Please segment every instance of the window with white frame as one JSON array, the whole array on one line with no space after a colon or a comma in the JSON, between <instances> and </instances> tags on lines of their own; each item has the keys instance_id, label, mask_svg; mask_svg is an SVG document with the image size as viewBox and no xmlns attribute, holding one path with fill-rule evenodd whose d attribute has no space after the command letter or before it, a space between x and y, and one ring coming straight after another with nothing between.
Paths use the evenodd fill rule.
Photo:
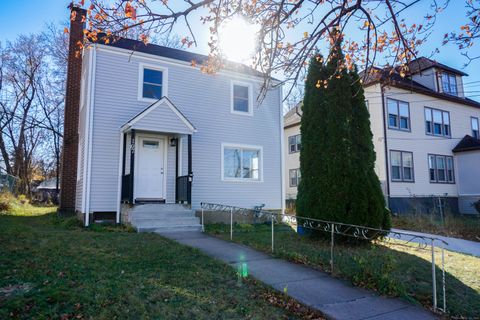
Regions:
<instances>
[{"instance_id":1,"label":"window with white frame","mask_svg":"<svg viewBox=\"0 0 480 320\"><path fill-rule=\"evenodd\" d=\"M250 85L236 82L232 82L232 93L231 110L233 113L244 114L252 114L251 98L251 94L252 94Z\"/></svg>"},{"instance_id":2,"label":"window with white frame","mask_svg":"<svg viewBox=\"0 0 480 320\"><path fill-rule=\"evenodd\" d=\"M141 97L145 99L154 99L158 100L165 96L164 83L164 70L146 67L147 66L143 66L141 72L142 85L141 86Z\"/></svg>"},{"instance_id":3,"label":"window with white frame","mask_svg":"<svg viewBox=\"0 0 480 320\"><path fill-rule=\"evenodd\" d=\"M443 92L449 94L454 95L458 95L457 91L457 87L456 76L453 74L444 72L441 76Z\"/></svg>"},{"instance_id":4,"label":"window with white frame","mask_svg":"<svg viewBox=\"0 0 480 320\"><path fill-rule=\"evenodd\" d=\"M414 180L413 152L390 150L391 176L391 180L397 182L413 182Z\"/></svg>"},{"instance_id":5,"label":"window with white frame","mask_svg":"<svg viewBox=\"0 0 480 320\"><path fill-rule=\"evenodd\" d=\"M224 145L223 148L223 171L222 176L224 180L254 181L258 181L261 180L261 172L262 168L261 164L262 158L262 147L248 146Z\"/></svg>"},{"instance_id":6,"label":"window with white frame","mask_svg":"<svg viewBox=\"0 0 480 320\"><path fill-rule=\"evenodd\" d=\"M453 156L434 155L428 155L429 169L430 182L441 183L455 183L454 172Z\"/></svg>"},{"instance_id":7,"label":"window with white frame","mask_svg":"<svg viewBox=\"0 0 480 320\"><path fill-rule=\"evenodd\" d=\"M301 177L300 169L290 169L289 172L289 186L292 187L298 187Z\"/></svg>"},{"instance_id":8,"label":"window with white frame","mask_svg":"<svg viewBox=\"0 0 480 320\"><path fill-rule=\"evenodd\" d=\"M300 151L301 149L301 135L299 134L297 135L291 136L288 138L289 146L289 153L295 153Z\"/></svg>"},{"instance_id":9,"label":"window with white frame","mask_svg":"<svg viewBox=\"0 0 480 320\"><path fill-rule=\"evenodd\" d=\"M473 117L471 117L471 123L472 133L472 137L477 138L475 139L480 139L479 124L479 118Z\"/></svg>"},{"instance_id":10,"label":"window with white frame","mask_svg":"<svg viewBox=\"0 0 480 320\"><path fill-rule=\"evenodd\" d=\"M451 129L449 112L427 107L425 107L425 116L426 134L430 135L450 137L451 135Z\"/></svg>"},{"instance_id":11,"label":"window with white frame","mask_svg":"<svg viewBox=\"0 0 480 320\"><path fill-rule=\"evenodd\" d=\"M410 130L410 124L409 103L401 101L392 99L387 99L388 111L388 125L390 129L394 129L408 131Z\"/></svg>"}]
</instances>

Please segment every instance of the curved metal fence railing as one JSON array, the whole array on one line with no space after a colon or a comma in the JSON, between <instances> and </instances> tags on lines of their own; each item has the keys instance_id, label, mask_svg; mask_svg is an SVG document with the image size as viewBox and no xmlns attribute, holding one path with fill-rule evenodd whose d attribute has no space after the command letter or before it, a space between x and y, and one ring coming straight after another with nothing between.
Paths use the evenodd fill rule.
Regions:
<instances>
[{"instance_id":1,"label":"curved metal fence railing","mask_svg":"<svg viewBox=\"0 0 480 320\"><path fill-rule=\"evenodd\" d=\"M271 249L274 253L275 245L275 233L274 223L281 223L306 229L321 231L330 234L330 266L333 273L334 265L334 252L335 236L349 237L367 241L411 247L414 246L418 249L431 251L432 279L432 290L433 306L434 310L440 309L445 312L446 308L445 260L444 247L449 244L442 239L418 234L405 232L386 230L364 226L310 218L293 215L289 215L273 211L244 208L230 205L201 202L201 219L202 229L204 232L204 212L221 212L230 214L230 239L233 240L233 235L234 215L251 216L255 219L262 219L271 223ZM441 309L437 307L437 297L435 257L435 248L440 248L441 252L442 288L443 305Z\"/></svg>"}]
</instances>

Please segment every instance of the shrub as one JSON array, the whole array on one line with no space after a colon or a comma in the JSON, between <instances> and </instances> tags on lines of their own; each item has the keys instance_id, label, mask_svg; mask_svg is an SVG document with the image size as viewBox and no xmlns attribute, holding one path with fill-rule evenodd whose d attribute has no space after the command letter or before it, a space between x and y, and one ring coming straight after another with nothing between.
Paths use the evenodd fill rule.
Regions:
<instances>
[{"instance_id":1,"label":"shrub","mask_svg":"<svg viewBox=\"0 0 480 320\"><path fill-rule=\"evenodd\" d=\"M5 191L1 191L3 192L0 192L0 214L3 214L8 212L12 210L12 204L15 200L14 196L10 193Z\"/></svg>"},{"instance_id":2,"label":"shrub","mask_svg":"<svg viewBox=\"0 0 480 320\"><path fill-rule=\"evenodd\" d=\"M300 155L301 180L296 204L298 216L385 229L391 228L390 215L386 207L379 180L374 170L375 156L368 111L365 102L364 92L356 69L349 71L346 68L338 72L338 65L347 65L342 51L341 37L338 33L330 50L330 55L325 64L322 55L317 54L311 59L306 83L301 124L302 148Z\"/></svg>"}]
</instances>

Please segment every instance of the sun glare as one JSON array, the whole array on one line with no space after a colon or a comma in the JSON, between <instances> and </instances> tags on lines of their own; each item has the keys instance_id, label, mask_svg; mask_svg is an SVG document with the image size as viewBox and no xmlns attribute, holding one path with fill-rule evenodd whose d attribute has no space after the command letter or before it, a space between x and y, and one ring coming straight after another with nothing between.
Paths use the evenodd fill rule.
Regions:
<instances>
[{"instance_id":1,"label":"sun glare","mask_svg":"<svg viewBox=\"0 0 480 320\"><path fill-rule=\"evenodd\" d=\"M252 58L256 49L256 45L258 26L254 24L249 23L244 19L240 17L235 17L223 23L219 30L219 44L221 52L228 60L244 63L248 63Z\"/></svg>"}]
</instances>

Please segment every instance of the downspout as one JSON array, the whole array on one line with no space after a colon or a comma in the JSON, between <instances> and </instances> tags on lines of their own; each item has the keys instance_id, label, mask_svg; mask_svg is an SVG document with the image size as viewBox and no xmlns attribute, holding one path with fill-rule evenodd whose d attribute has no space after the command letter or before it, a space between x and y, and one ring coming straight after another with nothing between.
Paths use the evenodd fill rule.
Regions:
<instances>
[{"instance_id":1,"label":"downspout","mask_svg":"<svg viewBox=\"0 0 480 320\"><path fill-rule=\"evenodd\" d=\"M86 204L86 221L85 226L88 227L90 223L90 198L91 176L91 165L92 151L93 129L93 123L95 104L95 89L96 67L96 51L97 47L95 43L92 49L93 60L92 71L92 78L90 98L90 113L88 122L89 124L89 130L88 137L89 135L88 146L88 152L87 169L88 167L87 176L87 181Z\"/></svg>"},{"instance_id":2,"label":"downspout","mask_svg":"<svg viewBox=\"0 0 480 320\"><path fill-rule=\"evenodd\" d=\"M386 114L386 110L384 92L385 85L381 84L381 93L382 105L382 109L383 115L382 113L383 124L384 142L385 154L385 158L386 180L386 184L387 202L387 206L389 206L390 194L390 187L389 168L388 147L387 139L387 135Z\"/></svg>"}]
</instances>

